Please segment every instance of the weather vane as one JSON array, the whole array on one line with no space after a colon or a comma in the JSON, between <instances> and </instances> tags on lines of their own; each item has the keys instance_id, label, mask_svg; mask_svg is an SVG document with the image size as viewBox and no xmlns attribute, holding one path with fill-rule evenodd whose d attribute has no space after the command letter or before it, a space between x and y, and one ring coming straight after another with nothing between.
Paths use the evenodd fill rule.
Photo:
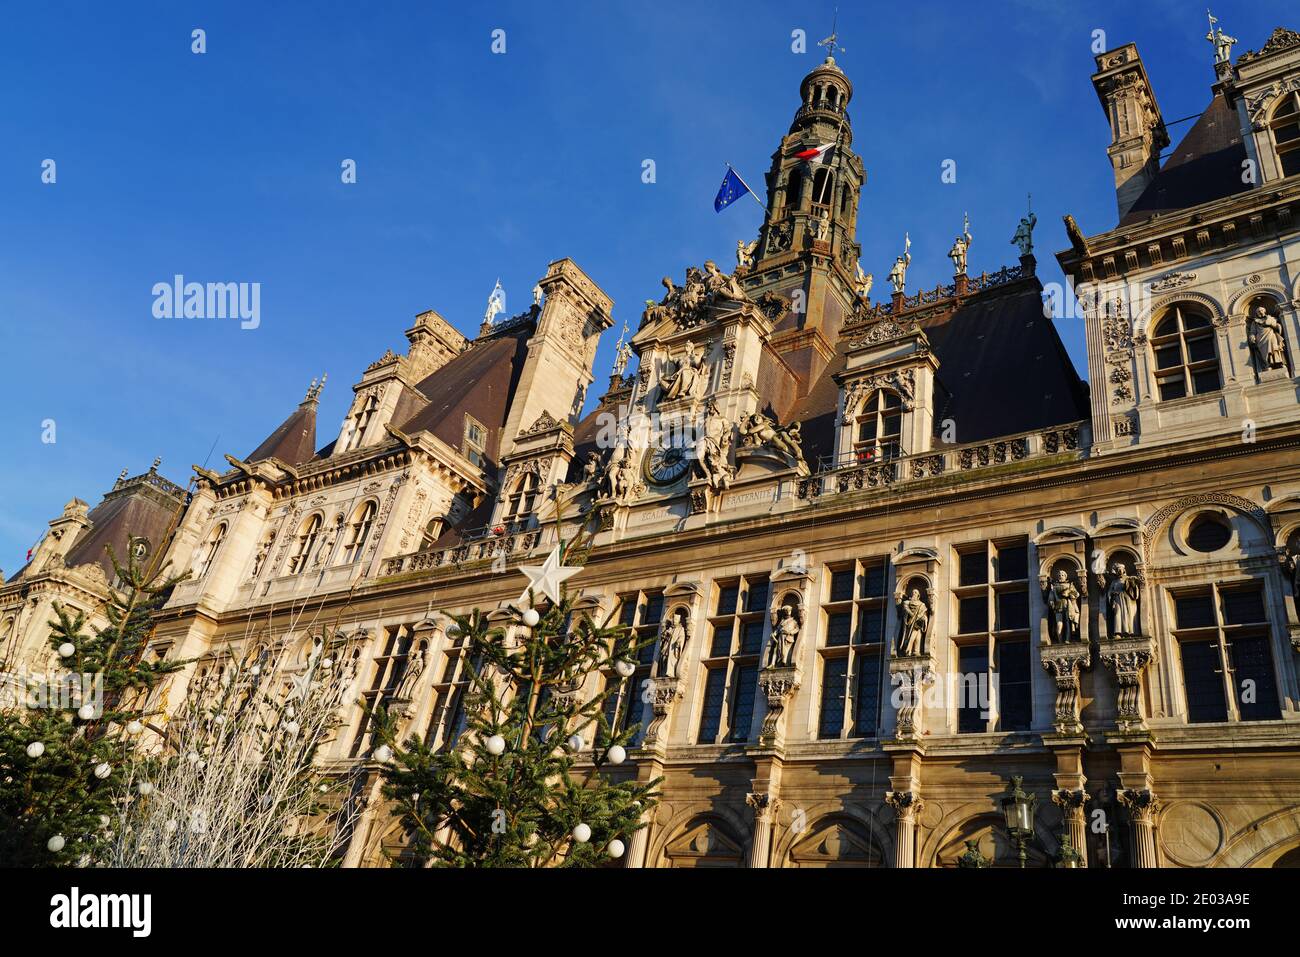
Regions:
<instances>
[{"instance_id":1,"label":"weather vane","mask_svg":"<svg viewBox=\"0 0 1300 957\"><path fill-rule=\"evenodd\" d=\"M833 59L835 52L846 52L844 48L838 44L837 22L838 16L838 7L836 7L833 18L832 33L826 38L818 42L816 45L826 47L827 51L828 59Z\"/></svg>"}]
</instances>

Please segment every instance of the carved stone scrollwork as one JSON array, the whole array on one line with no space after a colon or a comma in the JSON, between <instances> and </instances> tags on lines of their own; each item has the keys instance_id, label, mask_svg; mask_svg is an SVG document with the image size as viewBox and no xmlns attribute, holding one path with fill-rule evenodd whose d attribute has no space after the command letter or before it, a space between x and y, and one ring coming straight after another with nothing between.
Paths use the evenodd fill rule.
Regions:
<instances>
[{"instance_id":1,"label":"carved stone scrollwork","mask_svg":"<svg viewBox=\"0 0 1300 957\"><path fill-rule=\"evenodd\" d=\"M925 803L915 791L887 791L884 795L884 800L894 811L899 821L913 822L919 813L924 810Z\"/></svg>"},{"instance_id":2,"label":"carved stone scrollwork","mask_svg":"<svg viewBox=\"0 0 1300 957\"><path fill-rule=\"evenodd\" d=\"M1112 672L1117 684L1117 705L1116 724L1118 729L1123 732L1144 730L1146 726L1141 704L1142 693L1141 674L1155 659L1154 643L1147 637L1109 639L1099 643L1101 661Z\"/></svg>"},{"instance_id":3,"label":"carved stone scrollwork","mask_svg":"<svg viewBox=\"0 0 1300 957\"><path fill-rule=\"evenodd\" d=\"M911 657L894 657L889 662L891 685L897 689L894 693L899 704L894 738L899 741L919 741L922 733L922 718L924 687L934 681L933 659L928 655Z\"/></svg>"},{"instance_id":4,"label":"carved stone scrollwork","mask_svg":"<svg viewBox=\"0 0 1300 957\"><path fill-rule=\"evenodd\" d=\"M1041 661L1044 668L1055 680L1057 691L1053 723L1056 734L1075 736L1083 733L1079 707L1079 689L1081 672L1091 667L1091 649L1085 644L1077 642L1041 647Z\"/></svg>"},{"instance_id":5,"label":"carved stone scrollwork","mask_svg":"<svg viewBox=\"0 0 1300 957\"><path fill-rule=\"evenodd\" d=\"M672 705L683 696L682 682L678 678L656 677L650 679L652 716L643 737L641 746L646 749L653 749L660 745L666 735L664 729L671 712Z\"/></svg>"},{"instance_id":6,"label":"carved stone scrollwork","mask_svg":"<svg viewBox=\"0 0 1300 957\"><path fill-rule=\"evenodd\" d=\"M771 794L764 792L749 792L746 796L746 804L753 809L756 821L766 821L779 810L781 801Z\"/></svg>"},{"instance_id":7,"label":"carved stone scrollwork","mask_svg":"<svg viewBox=\"0 0 1300 957\"><path fill-rule=\"evenodd\" d=\"M761 671L758 680L760 689L766 697L767 709L758 738L758 745L763 748L778 748L782 745L784 735L783 720L786 704L800 686L800 672L796 666L783 666L766 668Z\"/></svg>"}]
</instances>

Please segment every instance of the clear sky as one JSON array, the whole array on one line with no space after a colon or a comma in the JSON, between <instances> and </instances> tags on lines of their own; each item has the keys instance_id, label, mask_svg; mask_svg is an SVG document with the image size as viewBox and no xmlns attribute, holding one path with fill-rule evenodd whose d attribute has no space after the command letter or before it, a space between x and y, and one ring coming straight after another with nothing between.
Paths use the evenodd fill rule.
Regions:
<instances>
[{"instance_id":1,"label":"clear sky","mask_svg":"<svg viewBox=\"0 0 1300 957\"><path fill-rule=\"evenodd\" d=\"M736 239L755 236L762 210L748 199L716 215L711 206L727 160L757 186L797 106L799 81L822 57L814 42L829 33L834 2L369 3L127 2L8 4L0 31L0 309L4 361L0 392L0 565L9 576L68 498L97 502L123 467L135 475L161 455L163 473L184 485L193 462L223 465L221 454L247 455L298 403L312 378L327 370L317 441L333 438L359 375L428 307L473 336L498 276L516 314L550 260L571 256L615 299L615 321L636 325L642 300L660 295L659 278L709 258L732 264ZM1030 191L1039 220L1035 246L1044 283L1061 278L1052 253L1067 246L1060 216L1071 211L1089 234L1116 222L1106 123L1091 85L1093 30L1105 30L1106 48L1137 41L1167 121L1201 111L1214 75L1201 2L840 3L841 65L853 83L854 146L869 171L858 225L865 269L883 279L908 229L913 241L909 291L950 279L947 251L967 210L972 223L971 273L1016 262L1010 239ZM155 319L151 287L180 273L189 281L261 283L260 327L242 330L234 320ZM1243 51L1260 47L1275 25L1300 26L1293 3L1218 2L1214 11ZM1083 369L1083 330L1074 319L1057 323L1072 358ZM597 384L605 383L618 325L598 354ZM794 29L807 31L808 53L790 51ZM343 160L356 160L357 183L341 183ZM191 53L193 29L206 30L206 53ZM945 159L957 161L957 182L940 182ZM505 30L506 53L491 52L493 29ZM56 183L42 184L43 160L55 160ZM656 183L642 183L643 160L656 161Z\"/></svg>"}]
</instances>

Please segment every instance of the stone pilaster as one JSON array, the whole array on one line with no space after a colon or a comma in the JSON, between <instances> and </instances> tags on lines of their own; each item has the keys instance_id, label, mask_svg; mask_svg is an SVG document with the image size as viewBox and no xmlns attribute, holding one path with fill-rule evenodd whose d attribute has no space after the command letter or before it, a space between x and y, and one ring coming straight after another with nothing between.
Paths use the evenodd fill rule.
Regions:
<instances>
[{"instance_id":1,"label":"stone pilaster","mask_svg":"<svg viewBox=\"0 0 1300 957\"><path fill-rule=\"evenodd\" d=\"M1148 788L1130 788L1118 790L1117 795L1118 802L1128 811L1133 828L1133 844L1134 866L1142 868L1152 868L1160 866L1155 839L1155 826L1161 806L1153 791Z\"/></svg>"},{"instance_id":2,"label":"stone pilaster","mask_svg":"<svg viewBox=\"0 0 1300 957\"><path fill-rule=\"evenodd\" d=\"M1052 801L1062 809L1064 828L1074 849L1080 854L1082 866L1087 867L1086 820L1085 805L1091 796L1083 789L1074 790L1063 788L1052 791Z\"/></svg>"}]
</instances>

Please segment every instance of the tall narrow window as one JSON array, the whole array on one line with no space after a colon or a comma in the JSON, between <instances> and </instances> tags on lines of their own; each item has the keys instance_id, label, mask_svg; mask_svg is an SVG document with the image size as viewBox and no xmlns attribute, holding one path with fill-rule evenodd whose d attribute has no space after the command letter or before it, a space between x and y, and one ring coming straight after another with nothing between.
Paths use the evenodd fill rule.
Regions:
<instances>
[{"instance_id":1,"label":"tall narrow window","mask_svg":"<svg viewBox=\"0 0 1300 957\"><path fill-rule=\"evenodd\" d=\"M361 444L367 429L378 408L378 401L377 396L371 395L366 398L353 417L353 428L348 445L349 450L358 448Z\"/></svg>"},{"instance_id":2,"label":"tall narrow window","mask_svg":"<svg viewBox=\"0 0 1300 957\"><path fill-rule=\"evenodd\" d=\"M714 614L708 620L708 656L705 660L704 700L697 739L702 744L716 743L721 738L733 742L749 741L753 716L760 658L763 648L769 589L768 578L754 575L718 585Z\"/></svg>"},{"instance_id":3,"label":"tall narrow window","mask_svg":"<svg viewBox=\"0 0 1300 957\"><path fill-rule=\"evenodd\" d=\"M890 460L901 454L902 405L901 398L896 393L886 390L880 390L867 397L863 407L857 418L854 445L855 456L860 461Z\"/></svg>"},{"instance_id":4,"label":"tall narrow window","mask_svg":"<svg viewBox=\"0 0 1300 957\"><path fill-rule=\"evenodd\" d=\"M369 535L371 531L377 510L376 502L371 501L363 504L354 515L353 522L349 525L348 540L345 546L345 563L351 563L360 560Z\"/></svg>"},{"instance_id":5,"label":"tall narrow window","mask_svg":"<svg viewBox=\"0 0 1300 957\"><path fill-rule=\"evenodd\" d=\"M628 644L642 643L640 650L629 656L635 667L633 673L625 679L613 671L607 675L605 686L610 692L603 704L605 718L615 735L631 727L637 729L632 742L639 743L643 728L643 688L651 676L656 657L657 645L655 640L664 614L664 594L660 591L630 593L620 597L619 622L629 628L633 641Z\"/></svg>"},{"instance_id":6,"label":"tall narrow window","mask_svg":"<svg viewBox=\"0 0 1300 957\"><path fill-rule=\"evenodd\" d=\"M468 653L469 639L465 633L445 637L441 666L435 673L433 689L434 703L425 739L431 748L442 749L453 746L465 728L466 720L463 698L472 685L472 673L479 665L479 661Z\"/></svg>"},{"instance_id":7,"label":"tall narrow window","mask_svg":"<svg viewBox=\"0 0 1300 957\"><path fill-rule=\"evenodd\" d=\"M210 570L223 542L227 532L227 525L223 521L213 529L203 547L195 571L195 578L203 578Z\"/></svg>"},{"instance_id":8,"label":"tall narrow window","mask_svg":"<svg viewBox=\"0 0 1300 957\"><path fill-rule=\"evenodd\" d=\"M1176 638L1179 646L1188 719L1191 723L1266 720L1280 718L1279 698L1269 636L1269 626L1260 583L1253 581L1221 585L1217 583L1172 593Z\"/></svg>"},{"instance_id":9,"label":"tall narrow window","mask_svg":"<svg viewBox=\"0 0 1300 957\"><path fill-rule=\"evenodd\" d=\"M959 732L1028 731L1032 724L1032 678L1028 589L1028 544L1025 538L967 545L957 549L958 585L953 591L958 627L954 640L958 646L957 707Z\"/></svg>"},{"instance_id":10,"label":"tall narrow window","mask_svg":"<svg viewBox=\"0 0 1300 957\"><path fill-rule=\"evenodd\" d=\"M830 169L825 166L819 166L814 176L813 203L820 206L831 206L833 190L833 176Z\"/></svg>"},{"instance_id":11,"label":"tall narrow window","mask_svg":"<svg viewBox=\"0 0 1300 957\"><path fill-rule=\"evenodd\" d=\"M290 575L296 575L303 571L319 537L324 520L320 514L316 514L307 520L301 528L297 538L295 550L290 560L288 571Z\"/></svg>"},{"instance_id":12,"label":"tall narrow window","mask_svg":"<svg viewBox=\"0 0 1300 957\"><path fill-rule=\"evenodd\" d=\"M1300 92L1292 91L1282 96L1273 111L1270 123L1275 148L1283 176L1287 177L1300 174Z\"/></svg>"},{"instance_id":13,"label":"tall narrow window","mask_svg":"<svg viewBox=\"0 0 1300 957\"><path fill-rule=\"evenodd\" d=\"M354 737L350 753L350 757L356 757L363 753L371 742L372 730L371 716L376 708L397 689L405 672L409 656L411 641L411 627L404 625L386 627L381 654L375 658L373 675L369 686L362 694L363 706L362 710L363 716Z\"/></svg>"},{"instance_id":14,"label":"tall narrow window","mask_svg":"<svg viewBox=\"0 0 1300 957\"><path fill-rule=\"evenodd\" d=\"M826 599L822 606L825 640L820 652L821 692L818 738L847 738L874 737L878 735L885 649L884 621L888 567L885 558L873 558L829 569Z\"/></svg>"},{"instance_id":15,"label":"tall narrow window","mask_svg":"<svg viewBox=\"0 0 1300 957\"><path fill-rule=\"evenodd\" d=\"M1185 303L1176 303L1154 325L1150 340L1155 363L1157 387L1162 401L1178 399L1194 394L1202 394L1218 390L1221 385L1214 326L1205 312Z\"/></svg>"},{"instance_id":16,"label":"tall narrow window","mask_svg":"<svg viewBox=\"0 0 1300 957\"><path fill-rule=\"evenodd\" d=\"M486 455L487 433L481 423L466 414L465 419L464 444L464 452L467 458L476 466L482 468L486 462Z\"/></svg>"}]
</instances>

